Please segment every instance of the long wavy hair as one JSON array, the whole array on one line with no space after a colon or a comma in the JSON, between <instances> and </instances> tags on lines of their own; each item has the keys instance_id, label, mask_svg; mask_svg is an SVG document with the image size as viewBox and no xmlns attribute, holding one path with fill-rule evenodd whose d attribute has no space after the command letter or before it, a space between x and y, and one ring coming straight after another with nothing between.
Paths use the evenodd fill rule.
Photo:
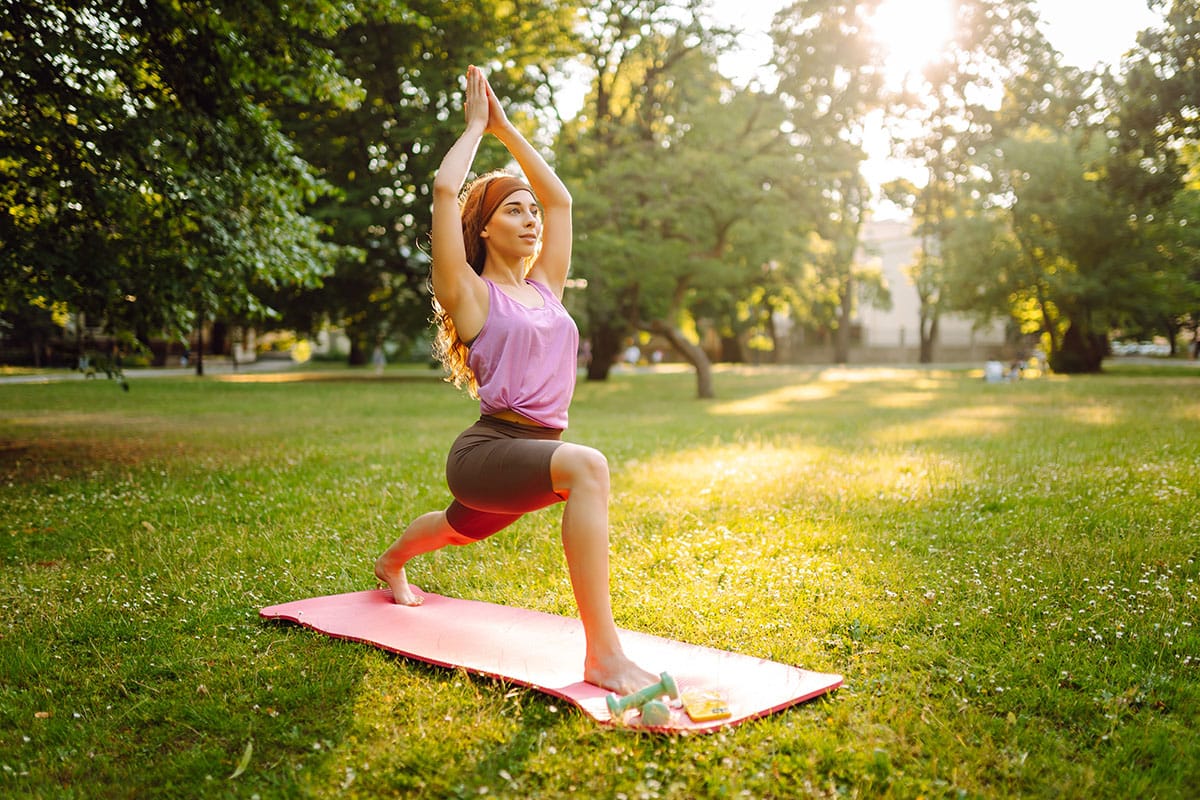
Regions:
<instances>
[{"instance_id":1,"label":"long wavy hair","mask_svg":"<svg viewBox=\"0 0 1200 800\"><path fill-rule=\"evenodd\" d=\"M433 353L447 372L446 380L461 389L465 388L472 397L478 399L478 381L468 362L469 348L462 340L449 314L433 296L433 321L437 327L433 344ZM502 169L479 176L465 186L459 197L460 215L467 261L476 274L482 274L486 260L486 248L481 234L489 219L484 219L481 209L488 186L493 180L516 177ZM525 271L531 269L536 253L527 260Z\"/></svg>"}]
</instances>

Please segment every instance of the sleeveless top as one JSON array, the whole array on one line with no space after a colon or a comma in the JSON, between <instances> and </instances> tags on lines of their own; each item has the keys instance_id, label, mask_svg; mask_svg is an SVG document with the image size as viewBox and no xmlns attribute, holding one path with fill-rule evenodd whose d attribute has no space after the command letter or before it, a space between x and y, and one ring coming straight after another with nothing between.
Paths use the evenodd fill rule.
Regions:
<instances>
[{"instance_id":1,"label":"sleeveless top","mask_svg":"<svg viewBox=\"0 0 1200 800\"><path fill-rule=\"evenodd\" d=\"M488 280L489 310L482 329L469 346L468 365L475 374L480 400L480 413L486 415L505 410L512 410L546 427L561 429L567 428L568 410L575 386L577 353L579 337L578 329L563 305L550 289L539 282L526 280L543 298L542 308L530 308L514 300Z\"/></svg>"}]
</instances>

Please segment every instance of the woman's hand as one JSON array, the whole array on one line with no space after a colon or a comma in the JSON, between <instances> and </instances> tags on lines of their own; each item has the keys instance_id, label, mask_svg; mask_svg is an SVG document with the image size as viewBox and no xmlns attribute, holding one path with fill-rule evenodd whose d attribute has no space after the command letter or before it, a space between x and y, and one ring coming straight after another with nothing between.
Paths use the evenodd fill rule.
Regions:
<instances>
[{"instance_id":1,"label":"woman's hand","mask_svg":"<svg viewBox=\"0 0 1200 800\"><path fill-rule=\"evenodd\" d=\"M488 118L487 131L493 134L497 134L501 131L508 128L510 123L505 112L489 82L484 77L484 84L487 96L489 113Z\"/></svg>"},{"instance_id":2,"label":"woman's hand","mask_svg":"<svg viewBox=\"0 0 1200 800\"><path fill-rule=\"evenodd\" d=\"M493 95L481 70L473 65L468 68L467 79L467 88L464 109L467 128L475 127L484 132L491 129L490 112L490 102Z\"/></svg>"}]
</instances>

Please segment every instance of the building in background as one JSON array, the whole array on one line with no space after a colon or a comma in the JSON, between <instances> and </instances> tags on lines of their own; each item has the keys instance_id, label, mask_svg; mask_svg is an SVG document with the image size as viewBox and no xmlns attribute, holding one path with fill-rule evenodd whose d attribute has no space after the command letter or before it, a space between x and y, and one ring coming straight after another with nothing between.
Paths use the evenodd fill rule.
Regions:
<instances>
[{"instance_id":1,"label":"building in background","mask_svg":"<svg viewBox=\"0 0 1200 800\"><path fill-rule=\"evenodd\" d=\"M865 223L858 257L861 264L879 268L891 293L892 305L888 310L860 304L856 314L859 333L855 347L857 361L918 362L920 350L920 302L916 288L906 270L916 259L921 241L911 233L912 223L906 220L876 220ZM1008 341L1005 323L999 321L977 328L974 320L964 315L942 313L933 349L933 362L978 362L990 358L1006 358L1013 347Z\"/></svg>"}]
</instances>

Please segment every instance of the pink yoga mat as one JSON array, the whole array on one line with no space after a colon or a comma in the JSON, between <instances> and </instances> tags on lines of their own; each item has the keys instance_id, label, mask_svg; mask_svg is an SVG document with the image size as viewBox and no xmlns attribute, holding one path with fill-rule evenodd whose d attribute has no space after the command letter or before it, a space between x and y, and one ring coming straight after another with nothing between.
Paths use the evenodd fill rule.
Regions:
<instances>
[{"instance_id":1,"label":"pink yoga mat","mask_svg":"<svg viewBox=\"0 0 1200 800\"><path fill-rule=\"evenodd\" d=\"M291 621L336 638L361 642L428 663L467 670L536 689L569 702L600 723L637 725L637 712L629 712L623 720L612 720L605 699L609 692L582 680L585 640L579 619L477 601L461 600L423 592L424 604L412 608L394 604L389 590L374 590L300 600L261 609L262 618ZM730 715L722 719L694 722L677 702L672 703L670 722L648 729L664 731L708 732L773 713L837 689L843 681L840 675L812 672L776 662L631 631L620 631L623 648L633 660L654 673L669 672L682 693L691 690L718 690L727 698Z\"/></svg>"}]
</instances>

